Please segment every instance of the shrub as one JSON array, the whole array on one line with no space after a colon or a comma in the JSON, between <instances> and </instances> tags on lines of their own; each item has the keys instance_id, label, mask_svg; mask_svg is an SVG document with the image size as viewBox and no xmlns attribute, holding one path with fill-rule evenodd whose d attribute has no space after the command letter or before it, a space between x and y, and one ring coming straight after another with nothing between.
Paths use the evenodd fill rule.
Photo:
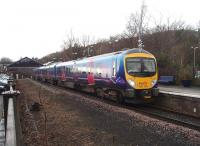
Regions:
<instances>
[{"instance_id":1,"label":"shrub","mask_svg":"<svg viewBox=\"0 0 200 146\"><path fill-rule=\"evenodd\" d=\"M181 67L181 68L179 72L179 76L180 80L192 80L193 78L193 71L192 66L188 65Z\"/></svg>"}]
</instances>

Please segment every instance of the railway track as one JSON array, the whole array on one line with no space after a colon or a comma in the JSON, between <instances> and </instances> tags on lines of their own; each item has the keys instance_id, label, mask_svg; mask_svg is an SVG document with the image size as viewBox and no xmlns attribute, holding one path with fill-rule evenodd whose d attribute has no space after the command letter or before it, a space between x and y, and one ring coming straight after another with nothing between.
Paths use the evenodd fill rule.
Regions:
<instances>
[{"instance_id":1,"label":"railway track","mask_svg":"<svg viewBox=\"0 0 200 146\"><path fill-rule=\"evenodd\" d=\"M78 91L78 92L72 89L67 88L63 87L56 86L51 84L42 83L44 85L63 90L68 91L73 94L76 95L80 95L80 94L87 98L98 100L105 103L123 108L124 108L135 111L142 114L155 118L166 121L170 123L171 123L182 126L192 129L200 131L200 120L197 118L181 114L173 111L165 110L159 108L152 105L136 105L130 102L128 102L124 104L119 104L109 99L103 100L99 98L98 98L94 95L88 94L90 93L82 92ZM38 82L40 83L42 82Z\"/></svg>"},{"instance_id":2,"label":"railway track","mask_svg":"<svg viewBox=\"0 0 200 146\"><path fill-rule=\"evenodd\" d=\"M137 111L143 114L162 120L179 125L190 128L196 130L200 131L200 120L194 117L189 116L175 112L166 110L160 109L156 107L151 106L153 105L147 106L138 106L136 105L130 106L131 105L125 107L131 110Z\"/></svg>"}]
</instances>

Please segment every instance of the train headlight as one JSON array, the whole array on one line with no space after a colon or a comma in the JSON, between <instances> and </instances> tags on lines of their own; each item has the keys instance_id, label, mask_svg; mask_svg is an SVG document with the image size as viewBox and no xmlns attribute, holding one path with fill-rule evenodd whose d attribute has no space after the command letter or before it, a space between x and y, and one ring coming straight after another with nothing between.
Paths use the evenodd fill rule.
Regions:
<instances>
[{"instance_id":1,"label":"train headlight","mask_svg":"<svg viewBox=\"0 0 200 146\"><path fill-rule=\"evenodd\" d=\"M128 84L133 87L135 87L135 82L134 81L129 79L128 81L127 79Z\"/></svg>"},{"instance_id":2,"label":"train headlight","mask_svg":"<svg viewBox=\"0 0 200 146\"><path fill-rule=\"evenodd\" d=\"M152 82L152 86L154 86L157 82L157 80L153 80Z\"/></svg>"}]
</instances>

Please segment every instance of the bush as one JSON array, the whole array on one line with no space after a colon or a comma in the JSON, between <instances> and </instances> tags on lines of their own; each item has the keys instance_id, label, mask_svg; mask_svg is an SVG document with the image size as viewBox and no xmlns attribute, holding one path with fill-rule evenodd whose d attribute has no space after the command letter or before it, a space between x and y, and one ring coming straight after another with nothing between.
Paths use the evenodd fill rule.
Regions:
<instances>
[{"instance_id":1,"label":"bush","mask_svg":"<svg viewBox=\"0 0 200 146\"><path fill-rule=\"evenodd\" d=\"M179 76L180 80L192 80L193 78L193 70L191 66L189 65L188 65L181 67L181 68L179 72Z\"/></svg>"},{"instance_id":2,"label":"bush","mask_svg":"<svg viewBox=\"0 0 200 146\"><path fill-rule=\"evenodd\" d=\"M194 85L199 86L200 86L200 79L199 78L194 80Z\"/></svg>"}]
</instances>

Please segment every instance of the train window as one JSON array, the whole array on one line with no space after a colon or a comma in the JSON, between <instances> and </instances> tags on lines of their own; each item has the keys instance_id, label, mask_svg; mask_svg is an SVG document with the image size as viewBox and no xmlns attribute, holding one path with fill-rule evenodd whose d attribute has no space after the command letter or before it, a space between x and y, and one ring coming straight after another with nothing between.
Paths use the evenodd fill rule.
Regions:
<instances>
[{"instance_id":1,"label":"train window","mask_svg":"<svg viewBox=\"0 0 200 146\"><path fill-rule=\"evenodd\" d=\"M126 61L126 67L127 73L131 75L142 76L150 76L155 74L156 73L156 69L155 60L151 58L127 58Z\"/></svg>"},{"instance_id":2,"label":"train window","mask_svg":"<svg viewBox=\"0 0 200 146\"><path fill-rule=\"evenodd\" d=\"M112 75L113 77L116 76L116 64L114 59L113 64L113 65L112 69L113 67L112 71Z\"/></svg>"},{"instance_id":3,"label":"train window","mask_svg":"<svg viewBox=\"0 0 200 146\"><path fill-rule=\"evenodd\" d=\"M143 71L146 72L155 72L155 61L151 59L145 59L143 60L144 64L144 67Z\"/></svg>"},{"instance_id":4,"label":"train window","mask_svg":"<svg viewBox=\"0 0 200 146\"><path fill-rule=\"evenodd\" d=\"M136 58L128 58L126 64L127 68L127 72L131 74L132 73L141 72L142 67L141 60L142 59Z\"/></svg>"},{"instance_id":5,"label":"train window","mask_svg":"<svg viewBox=\"0 0 200 146\"><path fill-rule=\"evenodd\" d=\"M62 67L61 70L62 74L65 70L65 67Z\"/></svg>"},{"instance_id":6,"label":"train window","mask_svg":"<svg viewBox=\"0 0 200 146\"><path fill-rule=\"evenodd\" d=\"M117 59L117 64L116 71L119 71L120 64L120 60L118 56Z\"/></svg>"}]
</instances>

